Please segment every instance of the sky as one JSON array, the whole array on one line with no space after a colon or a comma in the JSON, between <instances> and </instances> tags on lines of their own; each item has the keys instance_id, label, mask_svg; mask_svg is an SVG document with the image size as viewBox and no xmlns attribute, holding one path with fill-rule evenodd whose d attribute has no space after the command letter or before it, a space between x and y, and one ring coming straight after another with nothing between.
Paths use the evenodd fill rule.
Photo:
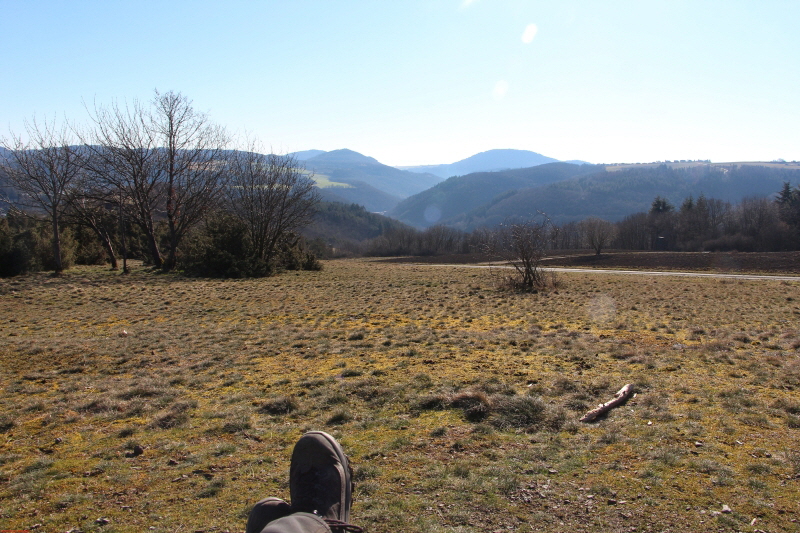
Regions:
<instances>
[{"instance_id":1,"label":"sky","mask_svg":"<svg viewBox=\"0 0 800 533\"><path fill-rule=\"evenodd\" d=\"M384 0L68 1L0 0L0 50L4 50L0 80L0 134L23 133L25 120L68 120L77 124L89 124L87 109L115 102L151 101L155 90L180 92L237 138L256 137L275 152L348 148L394 166L451 163L482 151L499 148L531 150L556 159L608 164L690 159L729 161L800 160L800 31L800 2L793 0Z\"/></svg>"}]
</instances>

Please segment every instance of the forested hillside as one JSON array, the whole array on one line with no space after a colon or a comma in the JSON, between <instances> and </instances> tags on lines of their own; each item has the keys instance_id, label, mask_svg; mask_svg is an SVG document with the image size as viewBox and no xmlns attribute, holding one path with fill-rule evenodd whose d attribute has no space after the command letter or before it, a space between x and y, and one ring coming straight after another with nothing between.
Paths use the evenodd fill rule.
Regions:
<instances>
[{"instance_id":1,"label":"forested hillside","mask_svg":"<svg viewBox=\"0 0 800 533\"><path fill-rule=\"evenodd\" d=\"M339 202L345 204L357 204L364 207L371 212L385 212L391 209L401 201L400 197L392 195L369 185L363 182L354 181L350 183L346 183L347 187L327 187L318 185L322 200L330 202Z\"/></svg>"},{"instance_id":2,"label":"forested hillside","mask_svg":"<svg viewBox=\"0 0 800 533\"><path fill-rule=\"evenodd\" d=\"M756 166L705 166L690 168L673 168L663 165L655 168L634 168L611 172L603 171L535 188L521 189L448 221L457 227L464 229L497 224L510 217L524 217L539 211L545 212L556 223L580 220L593 216L615 221L635 212L647 211L654 197L660 196L676 204L689 196L704 196L734 203L748 196L769 196L779 191L784 182L797 183L800 179L800 171Z\"/></svg>"},{"instance_id":3,"label":"forested hillside","mask_svg":"<svg viewBox=\"0 0 800 533\"><path fill-rule=\"evenodd\" d=\"M427 227L439 223L444 223L483 205L494 197L512 190L535 187L560 181L591 172L596 172L600 167L589 165L577 165L566 163L551 163L533 167L499 172L485 172L450 178L428 190L404 200L388 214L408 224L420 227Z\"/></svg>"},{"instance_id":4,"label":"forested hillside","mask_svg":"<svg viewBox=\"0 0 800 533\"><path fill-rule=\"evenodd\" d=\"M554 163L531 168L500 172L474 174L451 178L431 189L401 202L389 215L418 227L426 227L439 223L467 231L483 226L491 226L513 217L525 218L543 211L557 224L595 216L614 221L633 213L646 211L655 197L660 196L678 205L686 197L703 195L735 203L748 196L769 196L780 190L784 182L800 183L800 171L793 167L768 166L732 164L728 165L700 165L674 168L664 164L652 167L631 167L609 172L602 166L578 166L565 163Z\"/></svg>"},{"instance_id":5,"label":"forested hillside","mask_svg":"<svg viewBox=\"0 0 800 533\"><path fill-rule=\"evenodd\" d=\"M402 199L427 189L441 180L436 176L405 171L382 164L374 159L350 150L343 149L323 153L305 160L304 164L307 169L324 176L332 182L346 183L357 189L362 189L360 202L354 198L355 191L334 191L335 193L345 195L346 199L365 205L369 211L383 211L394 206L386 207L387 198ZM376 196L373 188L382 193Z\"/></svg>"},{"instance_id":6,"label":"forested hillside","mask_svg":"<svg viewBox=\"0 0 800 533\"><path fill-rule=\"evenodd\" d=\"M311 225L305 228L302 233L310 241L317 241L325 247L315 251L336 256L340 255L359 254L363 242L380 236L389 231L407 229L406 225L393 219L377 214L368 212L362 205L323 201L319 205Z\"/></svg>"}]
</instances>

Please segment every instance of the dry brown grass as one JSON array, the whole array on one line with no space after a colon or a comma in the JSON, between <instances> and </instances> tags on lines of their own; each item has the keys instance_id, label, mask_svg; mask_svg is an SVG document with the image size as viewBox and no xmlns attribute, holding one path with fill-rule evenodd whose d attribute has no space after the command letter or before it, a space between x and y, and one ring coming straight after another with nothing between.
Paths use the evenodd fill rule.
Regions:
<instances>
[{"instance_id":1,"label":"dry brown grass","mask_svg":"<svg viewBox=\"0 0 800 533\"><path fill-rule=\"evenodd\" d=\"M609 531L652 530L795 531L800 495L800 354L800 287L793 283L564 274L560 289L530 296L497 292L487 271L336 260L319 272L294 273L263 280L208 281L136 272L127 277L97 269L75 270L58 279L41 275L0 281L0 518L0 528L52 531L242 531L249 506L266 494L288 498L288 459L294 442L306 429L323 429L337 435L353 459L358 483L352 517L371 531L485 531L509 527L523 531ZM576 418L628 382L634 383L639 396L594 425L579 424ZM734 512L716 515L726 503Z\"/></svg>"}]
</instances>

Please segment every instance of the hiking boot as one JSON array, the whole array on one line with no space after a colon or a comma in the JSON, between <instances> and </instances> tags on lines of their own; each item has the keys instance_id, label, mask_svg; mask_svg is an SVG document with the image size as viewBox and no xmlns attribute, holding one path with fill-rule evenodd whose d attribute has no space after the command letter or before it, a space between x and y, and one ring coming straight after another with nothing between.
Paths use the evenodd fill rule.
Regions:
<instances>
[{"instance_id":1,"label":"hiking boot","mask_svg":"<svg viewBox=\"0 0 800 533\"><path fill-rule=\"evenodd\" d=\"M291 506L293 512L304 512L314 514L330 522L332 526L348 522L352 500L352 490L351 471L349 462L338 442L329 434L319 431L312 431L303 435L295 445L292 455L290 469L290 484Z\"/></svg>"},{"instance_id":2,"label":"hiking boot","mask_svg":"<svg viewBox=\"0 0 800 533\"><path fill-rule=\"evenodd\" d=\"M289 515L292 511L288 503L278 498L266 498L256 503L249 514L246 529L246 533L260 533L266 525L273 521Z\"/></svg>"}]
</instances>

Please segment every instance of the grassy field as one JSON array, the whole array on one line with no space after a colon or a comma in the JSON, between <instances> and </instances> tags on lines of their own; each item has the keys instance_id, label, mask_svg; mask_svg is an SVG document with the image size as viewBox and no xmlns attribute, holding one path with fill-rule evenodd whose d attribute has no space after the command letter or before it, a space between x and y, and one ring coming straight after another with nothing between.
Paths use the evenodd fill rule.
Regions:
<instances>
[{"instance_id":1,"label":"grassy field","mask_svg":"<svg viewBox=\"0 0 800 533\"><path fill-rule=\"evenodd\" d=\"M305 174L310 176L314 181L317 186L321 188L353 188L353 186L349 184L345 183L331 181L329 176L324 174L316 173L312 173L305 170Z\"/></svg>"},{"instance_id":2,"label":"grassy field","mask_svg":"<svg viewBox=\"0 0 800 533\"><path fill-rule=\"evenodd\" d=\"M499 292L489 270L334 260L320 272L289 273L264 280L208 281L135 271L127 277L97 268L73 269L58 279L43 274L0 281L0 529L125 532L243 531L249 505L267 495L288 498L288 461L294 441L307 429L323 429L338 437L353 461L357 483L352 521L372 531L798 531L800 514L800 284L794 283L562 274L556 291L525 295ZM595 404L609 400L624 383L634 383L638 396L596 424L582 424L577 419Z\"/></svg>"}]
</instances>

